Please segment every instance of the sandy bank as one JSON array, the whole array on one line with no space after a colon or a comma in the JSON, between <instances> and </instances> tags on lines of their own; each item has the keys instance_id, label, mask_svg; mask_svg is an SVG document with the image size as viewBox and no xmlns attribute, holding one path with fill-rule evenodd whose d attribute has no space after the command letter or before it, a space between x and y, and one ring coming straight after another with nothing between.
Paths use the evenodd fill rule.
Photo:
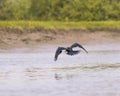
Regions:
<instances>
[{"instance_id":1,"label":"sandy bank","mask_svg":"<svg viewBox=\"0 0 120 96\"><path fill-rule=\"evenodd\" d=\"M40 46L42 46L44 44L58 44L69 43L78 42L84 44L93 44L100 43L98 44L105 43L119 43L120 39L120 31L103 31L81 30L51 30L39 29L29 30L25 29L23 30L13 29L15 30L9 29L4 29L6 30L1 29L0 32L0 49L5 49L26 47Z\"/></svg>"}]
</instances>

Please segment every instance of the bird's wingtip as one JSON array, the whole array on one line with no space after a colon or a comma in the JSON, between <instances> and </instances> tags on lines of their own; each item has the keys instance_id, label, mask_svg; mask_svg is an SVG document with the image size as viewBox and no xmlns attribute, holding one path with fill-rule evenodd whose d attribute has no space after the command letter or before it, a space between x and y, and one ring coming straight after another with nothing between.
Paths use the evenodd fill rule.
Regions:
<instances>
[{"instance_id":1,"label":"bird's wingtip","mask_svg":"<svg viewBox=\"0 0 120 96\"><path fill-rule=\"evenodd\" d=\"M88 51L85 52L88 54Z\"/></svg>"},{"instance_id":2,"label":"bird's wingtip","mask_svg":"<svg viewBox=\"0 0 120 96\"><path fill-rule=\"evenodd\" d=\"M56 57L55 59L54 57L54 61L57 61Z\"/></svg>"}]
</instances>

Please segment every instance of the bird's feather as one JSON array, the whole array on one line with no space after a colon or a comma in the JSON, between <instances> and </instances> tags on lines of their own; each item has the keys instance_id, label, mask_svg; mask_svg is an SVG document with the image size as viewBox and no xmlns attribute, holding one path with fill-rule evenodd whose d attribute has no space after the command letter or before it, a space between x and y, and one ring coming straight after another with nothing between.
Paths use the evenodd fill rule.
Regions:
<instances>
[{"instance_id":1,"label":"bird's feather","mask_svg":"<svg viewBox=\"0 0 120 96\"><path fill-rule=\"evenodd\" d=\"M81 48L87 53L88 53L86 49L81 45L77 43L75 43L71 45L71 48L77 47Z\"/></svg>"},{"instance_id":2,"label":"bird's feather","mask_svg":"<svg viewBox=\"0 0 120 96\"><path fill-rule=\"evenodd\" d=\"M66 50L66 48L62 47L58 47L58 49L56 51L54 59L56 61L58 57L59 54L60 56L60 53L64 50Z\"/></svg>"}]
</instances>

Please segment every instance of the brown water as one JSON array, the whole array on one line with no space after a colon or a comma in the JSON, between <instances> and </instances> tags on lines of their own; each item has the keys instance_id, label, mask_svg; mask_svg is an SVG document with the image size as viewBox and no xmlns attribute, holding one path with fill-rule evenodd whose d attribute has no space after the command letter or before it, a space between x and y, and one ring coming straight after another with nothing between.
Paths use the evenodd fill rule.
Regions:
<instances>
[{"instance_id":1,"label":"brown water","mask_svg":"<svg viewBox=\"0 0 120 96\"><path fill-rule=\"evenodd\" d=\"M53 62L54 53L57 47L57 45L49 46L49 49L45 46L38 48L30 50L26 49L22 49L11 50L11 52L7 53L1 53L0 56L0 96L120 96L120 47L116 44L110 44L108 45L88 45L84 47L90 52L86 55L83 51L82 53L75 56L68 56L64 54L60 55L57 62Z\"/></svg>"}]
</instances>

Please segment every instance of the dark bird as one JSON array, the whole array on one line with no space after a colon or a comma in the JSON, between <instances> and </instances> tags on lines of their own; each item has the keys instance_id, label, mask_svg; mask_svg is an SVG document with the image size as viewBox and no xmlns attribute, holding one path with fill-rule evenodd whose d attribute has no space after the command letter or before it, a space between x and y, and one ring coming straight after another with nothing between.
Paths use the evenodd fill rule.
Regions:
<instances>
[{"instance_id":1,"label":"dark bird","mask_svg":"<svg viewBox=\"0 0 120 96\"><path fill-rule=\"evenodd\" d=\"M88 53L86 49L81 45L77 43L72 44L70 47L65 48L63 47L58 47L58 50L57 48L54 59L55 62L60 54L61 52L62 54L63 49L65 51L67 55L72 55L70 56L78 54L80 51L81 50L73 50L73 48L77 47L81 48L87 53Z\"/></svg>"}]
</instances>

